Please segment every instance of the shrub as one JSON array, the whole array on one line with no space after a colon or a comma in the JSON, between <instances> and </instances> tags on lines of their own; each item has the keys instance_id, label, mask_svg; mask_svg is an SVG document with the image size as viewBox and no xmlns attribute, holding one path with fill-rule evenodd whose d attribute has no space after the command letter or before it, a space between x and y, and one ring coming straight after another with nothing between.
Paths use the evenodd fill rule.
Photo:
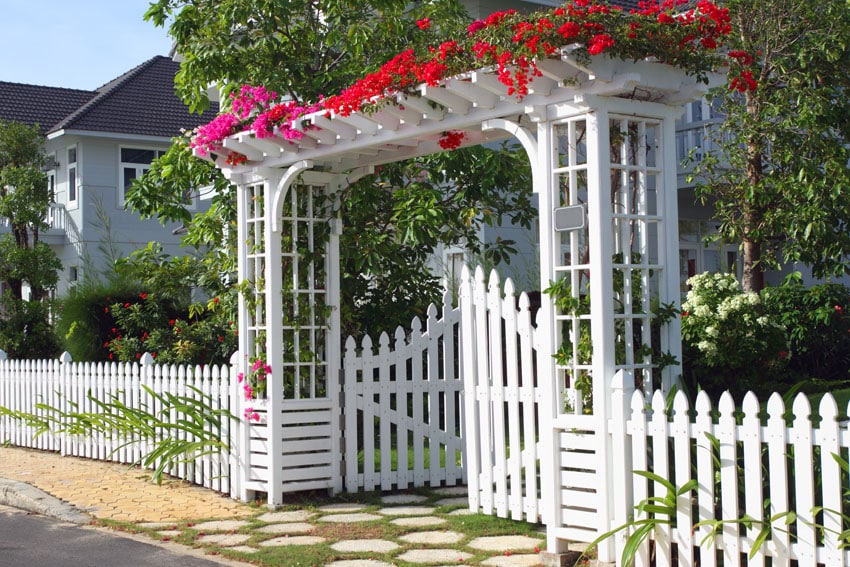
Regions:
<instances>
[{"instance_id":1,"label":"shrub","mask_svg":"<svg viewBox=\"0 0 850 567\"><path fill-rule=\"evenodd\" d=\"M737 281L733 275L704 273L692 277L687 281L691 288L682 307L682 324L684 375L686 386L693 391L698 387L715 397L727 389L738 398L750 390L759 393L785 389L788 381L787 365L791 355L787 339L779 317L767 309L758 294L741 291Z\"/></svg>"},{"instance_id":2,"label":"shrub","mask_svg":"<svg viewBox=\"0 0 850 567\"><path fill-rule=\"evenodd\" d=\"M836 383L848 381L850 365L850 314L846 313L850 306L850 289L843 285L830 283L817 285L807 288L803 284L799 273L794 273L780 286L765 288L761 294L763 302L768 311L775 313L787 334L791 351L794 355L789 362L789 368L802 377L807 377L813 385L808 388L821 389L835 387Z\"/></svg>"}]
</instances>

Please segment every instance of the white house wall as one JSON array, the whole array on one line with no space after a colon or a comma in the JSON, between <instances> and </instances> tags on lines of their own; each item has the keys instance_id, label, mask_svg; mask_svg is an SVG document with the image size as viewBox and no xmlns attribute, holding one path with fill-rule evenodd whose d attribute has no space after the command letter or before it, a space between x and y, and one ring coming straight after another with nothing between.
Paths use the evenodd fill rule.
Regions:
<instances>
[{"instance_id":1,"label":"white house wall","mask_svg":"<svg viewBox=\"0 0 850 567\"><path fill-rule=\"evenodd\" d=\"M121 256L128 256L132 251L145 247L151 240L160 243L165 253L171 256L185 255L187 251L180 246L181 235L172 233L181 225L173 223L162 226L157 219L142 220L137 212L125 210L119 203L120 164L120 147L127 147L166 150L169 146L168 139L155 143L144 140L117 140L91 136L62 135L47 141L46 150L49 154L55 153L59 165L56 169L56 202L66 208L68 225L63 244L50 246L57 252L63 266L57 291L59 297L63 296L73 284L72 269L77 269L79 279L83 277L83 271L88 265L101 272L110 268L107 258L101 249L106 244L103 223L98 214L98 206L109 219L111 241L118 247ZM67 148L77 146L77 206L69 207ZM81 256L81 252L89 257L90 262ZM72 243L78 236L79 244ZM208 203L203 203L200 207L208 207Z\"/></svg>"}]
</instances>

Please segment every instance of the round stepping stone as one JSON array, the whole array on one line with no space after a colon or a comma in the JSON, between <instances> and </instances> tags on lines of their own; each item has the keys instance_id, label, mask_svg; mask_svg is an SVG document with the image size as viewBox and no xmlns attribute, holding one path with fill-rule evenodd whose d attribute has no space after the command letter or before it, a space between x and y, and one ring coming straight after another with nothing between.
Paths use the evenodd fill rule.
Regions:
<instances>
[{"instance_id":1,"label":"round stepping stone","mask_svg":"<svg viewBox=\"0 0 850 567\"><path fill-rule=\"evenodd\" d=\"M224 547L230 547L242 544L251 538L251 536L247 534L212 534L201 536L196 540L199 543L206 545L218 545Z\"/></svg>"},{"instance_id":2,"label":"round stepping stone","mask_svg":"<svg viewBox=\"0 0 850 567\"><path fill-rule=\"evenodd\" d=\"M360 552L389 553L401 547L397 544L390 541L378 539L362 539L360 540L344 540L336 542L330 546L334 550L347 553Z\"/></svg>"},{"instance_id":3,"label":"round stepping stone","mask_svg":"<svg viewBox=\"0 0 850 567\"><path fill-rule=\"evenodd\" d=\"M414 544L437 545L456 544L464 538L463 534L451 531L426 531L424 532L416 532L399 537L399 539L405 542Z\"/></svg>"},{"instance_id":4,"label":"round stepping stone","mask_svg":"<svg viewBox=\"0 0 850 567\"><path fill-rule=\"evenodd\" d=\"M532 567L540 565L540 557L535 554L520 554L507 556L504 555L492 557L482 562L482 565L490 567Z\"/></svg>"},{"instance_id":5,"label":"round stepping stone","mask_svg":"<svg viewBox=\"0 0 850 567\"><path fill-rule=\"evenodd\" d=\"M311 524L303 522L290 522L292 523L271 524L257 528L255 531L268 534L284 535L285 534L289 535L304 534L312 531L316 528Z\"/></svg>"},{"instance_id":6,"label":"round stepping stone","mask_svg":"<svg viewBox=\"0 0 850 567\"><path fill-rule=\"evenodd\" d=\"M449 513L449 515L454 516L459 516L472 515L477 513L473 511L468 508L463 508L465 509L461 509L455 510Z\"/></svg>"},{"instance_id":7,"label":"round stepping stone","mask_svg":"<svg viewBox=\"0 0 850 567\"><path fill-rule=\"evenodd\" d=\"M367 513L351 513L349 514L332 514L318 518L318 521L324 522L341 523L352 523L379 520L383 517Z\"/></svg>"},{"instance_id":8,"label":"round stepping stone","mask_svg":"<svg viewBox=\"0 0 850 567\"><path fill-rule=\"evenodd\" d=\"M442 506L455 506L459 505L464 506L468 506L469 502L468 497L457 497L455 498L445 498L437 501L435 505Z\"/></svg>"},{"instance_id":9,"label":"round stepping stone","mask_svg":"<svg viewBox=\"0 0 850 567\"><path fill-rule=\"evenodd\" d=\"M174 528L176 524L167 522L145 522L137 525L143 528L155 529L166 528Z\"/></svg>"},{"instance_id":10,"label":"round stepping stone","mask_svg":"<svg viewBox=\"0 0 850 567\"><path fill-rule=\"evenodd\" d=\"M381 497L382 504L408 504L421 502L427 500L426 496L414 494L394 494Z\"/></svg>"},{"instance_id":11,"label":"round stepping stone","mask_svg":"<svg viewBox=\"0 0 850 567\"><path fill-rule=\"evenodd\" d=\"M337 561L326 564L326 567L395 567L391 564L371 559L365 560L360 559L358 560L347 560Z\"/></svg>"},{"instance_id":12,"label":"round stepping stone","mask_svg":"<svg viewBox=\"0 0 850 567\"><path fill-rule=\"evenodd\" d=\"M394 525L406 527L430 527L445 524L448 520L433 516L426 516L422 517L406 517L394 519L390 523Z\"/></svg>"},{"instance_id":13,"label":"round stepping stone","mask_svg":"<svg viewBox=\"0 0 850 567\"><path fill-rule=\"evenodd\" d=\"M304 522L315 514L305 510L295 510L293 511L289 511L271 512L263 514L257 518L258 521L270 523L285 522Z\"/></svg>"},{"instance_id":14,"label":"round stepping stone","mask_svg":"<svg viewBox=\"0 0 850 567\"><path fill-rule=\"evenodd\" d=\"M323 506L318 508L319 511L326 512L356 512L364 509L367 507L365 505L354 503L339 503Z\"/></svg>"},{"instance_id":15,"label":"round stepping stone","mask_svg":"<svg viewBox=\"0 0 850 567\"><path fill-rule=\"evenodd\" d=\"M427 550L410 550L398 556L397 558L410 563L429 564L445 564L447 560L451 561L456 564L471 558L473 555L465 552L451 549L431 549Z\"/></svg>"},{"instance_id":16,"label":"round stepping stone","mask_svg":"<svg viewBox=\"0 0 850 567\"><path fill-rule=\"evenodd\" d=\"M536 547L543 547L543 540L526 536L512 535L508 536L497 536L479 537L469 542L467 546L477 550L488 551L495 551L500 552L518 550L532 550Z\"/></svg>"},{"instance_id":17,"label":"round stepping stone","mask_svg":"<svg viewBox=\"0 0 850 567\"><path fill-rule=\"evenodd\" d=\"M434 490L434 494L449 496L453 496L468 495L468 487L464 486L453 486L451 487L445 487Z\"/></svg>"},{"instance_id":18,"label":"round stepping stone","mask_svg":"<svg viewBox=\"0 0 850 567\"><path fill-rule=\"evenodd\" d=\"M286 546L309 545L313 545L325 542L327 539L317 536L293 536L289 537L280 537L274 538L260 542L256 545L263 547Z\"/></svg>"},{"instance_id":19,"label":"round stepping stone","mask_svg":"<svg viewBox=\"0 0 850 567\"><path fill-rule=\"evenodd\" d=\"M216 521L212 521L199 523L194 526L194 529L200 532L213 531L232 531L250 525L250 522L241 520L218 520Z\"/></svg>"},{"instance_id":20,"label":"round stepping stone","mask_svg":"<svg viewBox=\"0 0 850 567\"><path fill-rule=\"evenodd\" d=\"M379 509L377 513L389 516L415 516L432 514L434 511L434 507L422 506L410 506L406 507L390 507Z\"/></svg>"},{"instance_id":21,"label":"round stepping stone","mask_svg":"<svg viewBox=\"0 0 850 567\"><path fill-rule=\"evenodd\" d=\"M235 551L248 554L255 553L259 550L255 548L248 546L242 545L231 547L228 549L231 551Z\"/></svg>"},{"instance_id":22,"label":"round stepping stone","mask_svg":"<svg viewBox=\"0 0 850 567\"><path fill-rule=\"evenodd\" d=\"M183 532L180 530L162 530L157 532L158 535L171 538L180 536Z\"/></svg>"}]
</instances>

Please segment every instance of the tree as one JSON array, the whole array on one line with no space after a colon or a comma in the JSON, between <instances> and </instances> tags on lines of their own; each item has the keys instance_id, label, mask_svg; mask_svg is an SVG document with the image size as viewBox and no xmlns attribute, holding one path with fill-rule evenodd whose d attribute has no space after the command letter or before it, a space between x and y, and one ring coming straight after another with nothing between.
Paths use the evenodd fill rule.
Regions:
<instances>
[{"instance_id":1,"label":"tree","mask_svg":"<svg viewBox=\"0 0 850 567\"><path fill-rule=\"evenodd\" d=\"M50 291L56 285L61 264L53 251L39 239L39 231L47 227L44 217L51 198L43 168L45 162L42 137L37 126L29 126L20 123L0 121L0 218L7 219L11 231L0 239L0 283L3 287L0 345L9 355L17 358L52 356L57 347L48 318L49 311L46 305ZM29 287L29 301L24 300L24 285Z\"/></svg>"},{"instance_id":2,"label":"tree","mask_svg":"<svg viewBox=\"0 0 850 567\"><path fill-rule=\"evenodd\" d=\"M298 100L316 100L322 95L335 93L410 46L439 43L439 38L466 34L467 17L457 0L412 3L402 0L296 0L284 3L265 0L186 1L162 0L152 5L145 17L161 27L172 17L169 32L184 60L176 80L178 92L195 111L207 108L207 88L213 83L226 93L246 83L263 86ZM345 189L341 200L344 231L341 240L343 305L357 305L357 310L343 310L345 333L374 333L401 325L440 297L439 277L424 266L430 251L439 243L463 243L497 260L507 258L513 242L505 240L483 250L477 236L480 225L501 223L504 217L529 227L532 219L530 170L526 158L508 150L473 149L447 153L381 168L380 172ZM131 190L126 201L141 214L189 223L188 241L220 250L223 223L235 219L233 200L226 183L213 167L189 156L186 138L182 138ZM215 184L214 214L192 218L181 203L187 177L195 187Z\"/></svg>"},{"instance_id":3,"label":"tree","mask_svg":"<svg viewBox=\"0 0 850 567\"><path fill-rule=\"evenodd\" d=\"M850 167L850 14L844 1L828 0L812 4L786 0L727 0L734 30L729 42L735 62L729 76L735 76L727 88L714 94L727 118L714 136L722 151L709 156L695 168L698 196L714 205L723 240L742 243L744 289L754 292L764 288L764 271L776 268L780 261L810 264L815 276L823 277L845 273L850 269Z\"/></svg>"}]
</instances>

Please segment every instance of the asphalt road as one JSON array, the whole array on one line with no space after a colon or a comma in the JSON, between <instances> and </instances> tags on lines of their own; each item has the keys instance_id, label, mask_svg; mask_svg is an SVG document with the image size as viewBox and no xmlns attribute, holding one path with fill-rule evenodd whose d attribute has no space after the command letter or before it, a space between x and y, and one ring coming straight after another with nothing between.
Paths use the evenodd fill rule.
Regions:
<instances>
[{"instance_id":1,"label":"asphalt road","mask_svg":"<svg viewBox=\"0 0 850 567\"><path fill-rule=\"evenodd\" d=\"M155 545L100 528L95 528L67 523L45 516L33 514L6 506L0 506L0 567L181 567L219 567L223 565L245 565L223 560L219 561L202 558L194 550L173 544L167 547Z\"/></svg>"}]
</instances>

